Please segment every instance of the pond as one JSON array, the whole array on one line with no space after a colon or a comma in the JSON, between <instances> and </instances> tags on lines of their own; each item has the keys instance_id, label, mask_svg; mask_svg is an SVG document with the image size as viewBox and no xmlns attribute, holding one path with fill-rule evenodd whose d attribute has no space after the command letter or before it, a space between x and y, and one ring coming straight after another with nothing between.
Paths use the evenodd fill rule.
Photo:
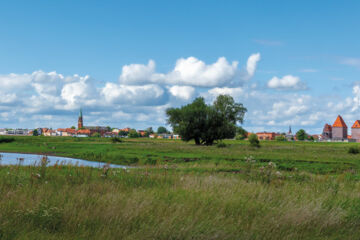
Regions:
<instances>
[{"instance_id":1,"label":"pond","mask_svg":"<svg viewBox=\"0 0 360 240\"><path fill-rule=\"evenodd\" d=\"M0 152L0 165L15 165L28 166L33 165L39 166L44 155L31 154L9 153L4 153ZM102 162L90 161L79 159L70 158L64 157L51 156L47 156L48 158L48 166L52 166L56 164L60 165L67 165L82 166L98 168L102 168L107 163ZM112 164L109 165L110 168L127 168L127 166Z\"/></svg>"}]
</instances>

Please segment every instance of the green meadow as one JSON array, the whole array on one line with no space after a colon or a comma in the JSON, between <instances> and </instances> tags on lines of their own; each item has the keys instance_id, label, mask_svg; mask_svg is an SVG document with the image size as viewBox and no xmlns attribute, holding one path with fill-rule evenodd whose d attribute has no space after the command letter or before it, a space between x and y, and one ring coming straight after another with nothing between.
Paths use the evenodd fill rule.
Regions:
<instances>
[{"instance_id":1,"label":"green meadow","mask_svg":"<svg viewBox=\"0 0 360 240\"><path fill-rule=\"evenodd\" d=\"M94 138L16 137L14 142L0 142L0 152L17 152L64 156L134 166L126 170L105 168L100 169L59 165L51 167L41 166L0 166L0 239L357 239L360 234L360 186L359 179L360 154L348 154L349 147L360 147L355 143L273 142L261 142L261 148L252 148L246 141L224 140L225 146L201 146L176 140L127 139L115 144L110 139Z\"/></svg>"}]
</instances>

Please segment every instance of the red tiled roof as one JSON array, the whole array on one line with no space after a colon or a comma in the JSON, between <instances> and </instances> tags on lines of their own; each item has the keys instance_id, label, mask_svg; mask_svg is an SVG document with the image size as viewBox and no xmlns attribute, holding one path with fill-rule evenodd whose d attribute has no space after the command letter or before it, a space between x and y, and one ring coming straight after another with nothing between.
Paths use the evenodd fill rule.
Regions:
<instances>
[{"instance_id":1,"label":"red tiled roof","mask_svg":"<svg viewBox=\"0 0 360 240\"><path fill-rule=\"evenodd\" d=\"M86 134L90 135L90 133L91 133L89 129L81 129L76 132L79 134Z\"/></svg>"},{"instance_id":2,"label":"red tiled roof","mask_svg":"<svg viewBox=\"0 0 360 240\"><path fill-rule=\"evenodd\" d=\"M331 125L327 124L325 124L323 131L324 132L331 132L332 130L332 129Z\"/></svg>"},{"instance_id":3,"label":"red tiled roof","mask_svg":"<svg viewBox=\"0 0 360 240\"><path fill-rule=\"evenodd\" d=\"M347 128L347 126L344 121L342 117L339 115L338 116L333 125L333 127L336 127Z\"/></svg>"},{"instance_id":4,"label":"red tiled roof","mask_svg":"<svg viewBox=\"0 0 360 240\"><path fill-rule=\"evenodd\" d=\"M354 124L353 123L352 128L360 128L360 120L356 120Z\"/></svg>"}]
</instances>

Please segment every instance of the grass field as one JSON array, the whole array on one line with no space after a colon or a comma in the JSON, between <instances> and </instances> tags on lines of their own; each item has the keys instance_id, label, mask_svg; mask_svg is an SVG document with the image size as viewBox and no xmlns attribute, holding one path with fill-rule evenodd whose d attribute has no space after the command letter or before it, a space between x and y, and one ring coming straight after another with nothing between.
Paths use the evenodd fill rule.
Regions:
<instances>
[{"instance_id":1,"label":"grass field","mask_svg":"<svg viewBox=\"0 0 360 240\"><path fill-rule=\"evenodd\" d=\"M279 170L291 171L296 169L316 173L341 173L348 170L357 170L360 166L360 155L353 154L349 154L348 150L350 146L358 146L358 143L330 143L326 142L322 143L310 142L285 142L265 141L261 143L261 148L256 148L250 147L247 141L241 141L229 140L225 141L227 147L219 149L216 145L212 146L197 146L192 143L186 143L179 140L163 140L142 138L140 139L127 139L123 142L114 144L108 139L104 138L38 137L17 137L15 142L0 144L0 152L11 152L34 153L64 156L82 159L128 165L154 165L175 164L189 169L206 170L212 171L219 168L234 169L240 168L244 165L246 157L253 156L257 161L259 166L264 165L270 161L276 163Z\"/></svg>"},{"instance_id":2,"label":"grass field","mask_svg":"<svg viewBox=\"0 0 360 240\"><path fill-rule=\"evenodd\" d=\"M18 137L13 143L0 143L0 151L50 154L138 166L127 170L115 169L98 169L70 166L38 167L0 166L0 239L357 239L360 235L360 201L359 166L360 154L348 154L349 146L358 146L354 143L268 142L261 142L261 148L251 148L246 141L225 141L228 146L224 148L199 146L172 140L130 139L114 144L109 139L91 138L87 139L28 137Z\"/></svg>"}]
</instances>

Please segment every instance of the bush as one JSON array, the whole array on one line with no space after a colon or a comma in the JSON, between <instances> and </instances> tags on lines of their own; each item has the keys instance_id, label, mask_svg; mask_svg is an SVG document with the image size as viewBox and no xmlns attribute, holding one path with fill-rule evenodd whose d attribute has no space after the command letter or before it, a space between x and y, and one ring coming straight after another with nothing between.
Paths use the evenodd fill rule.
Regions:
<instances>
[{"instance_id":1,"label":"bush","mask_svg":"<svg viewBox=\"0 0 360 240\"><path fill-rule=\"evenodd\" d=\"M287 141L286 137L283 135L278 135L280 136L276 136L275 139L277 141Z\"/></svg>"},{"instance_id":2,"label":"bush","mask_svg":"<svg viewBox=\"0 0 360 240\"><path fill-rule=\"evenodd\" d=\"M0 137L0 143L10 143L15 141L15 139L11 137Z\"/></svg>"},{"instance_id":3,"label":"bush","mask_svg":"<svg viewBox=\"0 0 360 240\"><path fill-rule=\"evenodd\" d=\"M112 139L111 137L111 142L114 143L119 143L124 141L120 138L118 137L113 137Z\"/></svg>"},{"instance_id":4,"label":"bush","mask_svg":"<svg viewBox=\"0 0 360 240\"><path fill-rule=\"evenodd\" d=\"M236 135L235 139L238 140L243 140L247 137L246 136L242 134L237 134L239 135Z\"/></svg>"},{"instance_id":5,"label":"bush","mask_svg":"<svg viewBox=\"0 0 360 240\"><path fill-rule=\"evenodd\" d=\"M351 146L348 151L349 154L358 154L360 152L359 148L355 146Z\"/></svg>"},{"instance_id":6,"label":"bush","mask_svg":"<svg viewBox=\"0 0 360 240\"><path fill-rule=\"evenodd\" d=\"M254 147L258 147L258 148L260 147L260 143L256 134L251 134L248 139L251 146Z\"/></svg>"},{"instance_id":7,"label":"bush","mask_svg":"<svg viewBox=\"0 0 360 240\"><path fill-rule=\"evenodd\" d=\"M91 137L101 137L100 133L96 132L92 134Z\"/></svg>"},{"instance_id":8,"label":"bush","mask_svg":"<svg viewBox=\"0 0 360 240\"><path fill-rule=\"evenodd\" d=\"M223 142L219 142L217 145L218 148L224 148L228 146Z\"/></svg>"}]
</instances>

